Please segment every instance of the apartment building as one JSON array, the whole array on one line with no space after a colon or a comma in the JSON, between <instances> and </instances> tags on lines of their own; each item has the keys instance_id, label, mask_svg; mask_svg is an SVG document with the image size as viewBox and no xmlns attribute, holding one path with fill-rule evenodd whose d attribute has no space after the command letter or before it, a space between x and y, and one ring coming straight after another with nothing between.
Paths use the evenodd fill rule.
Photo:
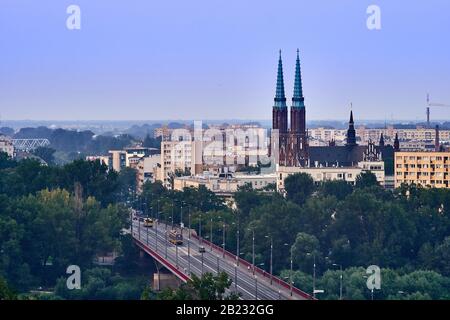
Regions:
<instances>
[{"instance_id":1,"label":"apartment building","mask_svg":"<svg viewBox=\"0 0 450 320\"><path fill-rule=\"evenodd\" d=\"M137 166L141 158L146 157L157 154L159 154L159 150L154 148L150 148L142 147L136 146L138 147L127 148L123 150L110 150L108 157L109 157L108 162L109 168L119 172L124 168L127 167L137 168Z\"/></svg>"},{"instance_id":2,"label":"apartment building","mask_svg":"<svg viewBox=\"0 0 450 320\"><path fill-rule=\"evenodd\" d=\"M369 171L375 174L376 177L381 186L385 186L385 177L384 162L380 161L372 162L365 161L357 163L359 165L352 167L313 167L277 167L276 176L277 190L283 192L284 190L284 181L288 176L299 173L305 173L311 176L315 183L318 183L326 181L339 180L345 181L352 184L355 184L357 178L361 173Z\"/></svg>"},{"instance_id":3,"label":"apartment building","mask_svg":"<svg viewBox=\"0 0 450 320\"><path fill-rule=\"evenodd\" d=\"M4 152L4 153L8 154L9 157L14 157L14 150L15 152L14 146L10 138L2 135L0 135L0 152Z\"/></svg>"},{"instance_id":4,"label":"apartment building","mask_svg":"<svg viewBox=\"0 0 450 320\"><path fill-rule=\"evenodd\" d=\"M371 141L379 141L382 133L386 144L394 144L395 135L397 134L400 141L400 146L401 150L410 151L425 151L432 150L436 136L436 128L423 128L419 127L415 129L394 129L393 125L385 128L368 128L361 126L356 129L357 140L361 144L365 144ZM338 145L345 143L346 137L346 130L340 129L320 128L308 129L308 134L311 141L310 146L317 145L317 146L326 145L332 142L336 143ZM439 130L439 138L442 143L450 143L450 130Z\"/></svg>"},{"instance_id":5,"label":"apartment building","mask_svg":"<svg viewBox=\"0 0 450 320\"><path fill-rule=\"evenodd\" d=\"M395 152L395 186L399 187L403 184L414 184L431 187L440 188L449 188L450 177L449 176L450 152Z\"/></svg>"},{"instance_id":6,"label":"apartment building","mask_svg":"<svg viewBox=\"0 0 450 320\"><path fill-rule=\"evenodd\" d=\"M226 196L231 196L234 192L238 191L238 188L247 185L245 184L251 185L254 190L261 190L268 186L276 183L276 174L257 175L235 174L224 173L217 175L208 175L208 174L190 177L176 177L174 180L174 189L180 191L187 187L199 188L202 185L211 191L219 195Z\"/></svg>"},{"instance_id":7,"label":"apartment building","mask_svg":"<svg viewBox=\"0 0 450 320\"><path fill-rule=\"evenodd\" d=\"M153 155L146 157L141 158L137 164L136 168L138 173L137 174L137 186L138 192L141 192L144 184L148 181L155 182L157 170L161 157L158 153L157 155Z\"/></svg>"}]
</instances>

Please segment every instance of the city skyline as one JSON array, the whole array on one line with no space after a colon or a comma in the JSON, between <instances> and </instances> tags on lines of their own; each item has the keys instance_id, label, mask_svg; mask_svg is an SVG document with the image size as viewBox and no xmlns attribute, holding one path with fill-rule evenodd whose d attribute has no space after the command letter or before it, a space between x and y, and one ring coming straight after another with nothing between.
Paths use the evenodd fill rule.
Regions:
<instances>
[{"instance_id":1,"label":"city skyline","mask_svg":"<svg viewBox=\"0 0 450 320\"><path fill-rule=\"evenodd\" d=\"M74 1L81 8L81 30L68 30L66 26L67 8L73 1L62 1L58 5L46 0L31 4L6 0L0 13L0 35L3 40L0 67L0 113L3 120L42 120L61 121L166 119L181 120L201 119L206 120L231 119L264 121L270 119L275 87L278 51L282 50L287 101L293 95L296 49L300 50L305 102L308 109L307 121L324 120L347 120L351 104L358 120L425 121L426 93L430 93L433 102L450 103L450 94L446 88L450 79L449 46L443 43L444 31L450 27L445 15L450 6L447 2L436 0L414 5L403 2L375 1L381 10L382 30L369 30L366 25L368 1L337 3L330 1L312 4L305 1L255 2L239 3L235 1L210 4L204 1L187 4L181 2L151 3L139 1L132 7L121 3L91 2L84 0ZM432 121L448 119L448 108L433 108Z\"/></svg>"}]
</instances>

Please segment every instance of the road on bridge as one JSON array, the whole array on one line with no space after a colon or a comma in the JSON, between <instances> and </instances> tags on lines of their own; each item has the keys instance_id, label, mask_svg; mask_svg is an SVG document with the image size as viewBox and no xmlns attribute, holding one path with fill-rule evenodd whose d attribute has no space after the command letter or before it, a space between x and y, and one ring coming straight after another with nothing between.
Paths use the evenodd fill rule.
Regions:
<instances>
[{"instance_id":1,"label":"road on bridge","mask_svg":"<svg viewBox=\"0 0 450 320\"><path fill-rule=\"evenodd\" d=\"M253 267L247 262L237 258L232 254L198 237L195 233L185 228L183 230L183 244L175 245L169 242L168 234L172 227L155 220L153 227L144 227L144 222L137 220L133 220L132 234L135 241L141 248L160 262L173 273L184 281L192 274L200 277L207 272L214 274L225 271L233 282L229 289L241 294L242 299L249 300L298 300L313 299L309 295L296 288L291 286L278 278L274 277L271 285L270 275L258 268L253 271Z\"/></svg>"}]
</instances>

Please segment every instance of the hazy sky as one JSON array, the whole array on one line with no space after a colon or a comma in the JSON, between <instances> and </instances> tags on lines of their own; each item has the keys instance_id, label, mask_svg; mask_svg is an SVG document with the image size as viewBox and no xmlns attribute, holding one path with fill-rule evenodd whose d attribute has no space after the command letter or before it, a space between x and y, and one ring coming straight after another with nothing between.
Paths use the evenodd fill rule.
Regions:
<instances>
[{"instance_id":1,"label":"hazy sky","mask_svg":"<svg viewBox=\"0 0 450 320\"><path fill-rule=\"evenodd\" d=\"M103 119L141 120L146 119L270 119L275 89L278 49L283 50L286 92L289 103L292 96L296 48L300 49L308 120L327 119L347 119L350 101L358 119L425 119L425 93L430 92L433 101L450 104L450 0L370 0L137 0L0 0L0 112L2 119L70 120ZM371 31L366 27L367 7L376 3L381 9L382 30ZM81 30L68 30L66 26L67 8L71 3L81 7ZM432 109L432 118L450 119L450 108Z\"/></svg>"}]
</instances>

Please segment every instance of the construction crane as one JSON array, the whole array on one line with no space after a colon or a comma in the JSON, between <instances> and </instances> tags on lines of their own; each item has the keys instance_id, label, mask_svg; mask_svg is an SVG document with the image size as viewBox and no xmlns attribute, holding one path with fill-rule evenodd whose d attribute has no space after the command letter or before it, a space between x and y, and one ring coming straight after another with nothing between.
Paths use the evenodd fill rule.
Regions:
<instances>
[{"instance_id":1,"label":"construction crane","mask_svg":"<svg viewBox=\"0 0 450 320\"><path fill-rule=\"evenodd\" d=\"M439 103L431 103L430 100L430 96L431 95L427 94L427 106L426 110L427 120L427 126L429 129L430 125L430 108L433 107L450 107L450 105Z\"/></svg>"}]
</instances>

